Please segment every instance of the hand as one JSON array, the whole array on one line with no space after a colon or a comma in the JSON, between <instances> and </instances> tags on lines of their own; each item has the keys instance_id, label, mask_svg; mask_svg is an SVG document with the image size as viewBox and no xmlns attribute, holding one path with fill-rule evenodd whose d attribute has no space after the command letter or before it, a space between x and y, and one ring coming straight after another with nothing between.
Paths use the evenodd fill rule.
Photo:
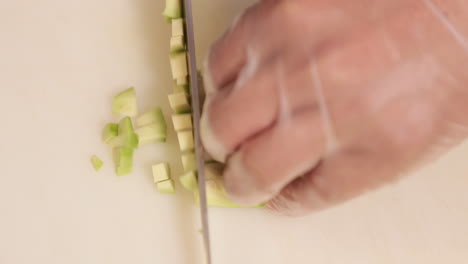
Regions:
<instances>
[{"instance_id":1,"label":"hand","mask_svg":"<svg viewBox=\"0 0 468 264\"><path fill-rule=\"evenodd\" d=\"M464 139L468 131L468 25L466 17L468 6L465 0L396 0L392 1L380 0L265 0L248 9L224 36L214 44L208 57L205 73L207 96L202 123L202 139L206 149L214 158L228 164L224 174L225 186L229 196L239 204L250 205L266 202L269 208L288 215L301 215L345 201L398 178L403 174L440 155Z\"/></svg>"}]
</instances>

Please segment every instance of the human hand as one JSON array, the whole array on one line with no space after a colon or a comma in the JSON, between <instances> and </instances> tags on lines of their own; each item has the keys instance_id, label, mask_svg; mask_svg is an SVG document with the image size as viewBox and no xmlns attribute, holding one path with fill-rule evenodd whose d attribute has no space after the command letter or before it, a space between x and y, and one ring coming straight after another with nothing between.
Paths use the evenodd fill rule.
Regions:
<instances>
[{"instance_id":1,"label":"human hand","mask_svg":"<svg viewBox=\"0 0 468 264\"><path fill-rule=\"evenodd\" d=\"M464 139L468 132L468 86L468 24L465 18L468 6L463 0L432 1L428 0L359 0L355 1L335 0L265 0L248 9L225 35L212 46L205 72L207 98L202 119L202 138L205 148L214 158L228 164L224 174L225 187L231 199L243 205L253 205L268 201L267 207L288 215L301 215L342 202L396 179L401 175L440 155Z\"/></svg>"}]
</instances>

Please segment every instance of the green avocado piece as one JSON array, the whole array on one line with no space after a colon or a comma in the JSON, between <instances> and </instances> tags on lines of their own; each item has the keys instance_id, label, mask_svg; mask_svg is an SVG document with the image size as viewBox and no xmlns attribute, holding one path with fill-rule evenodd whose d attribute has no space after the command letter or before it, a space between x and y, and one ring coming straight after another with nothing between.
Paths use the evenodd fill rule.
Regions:
<instances>
[{"instance_id":1,"label":"green avocado piece","mask_svg":"<svg viewBox=\"0 0 468 264\"><path fill-rule=\"evenodd\" d=\"M155 143L162 142L166 142L167 130L165 125L156 124L152 124L147 126L139 128L135 131L138 136L139 140L139 146Z\"/></svg>"},{"instance_id":2,"label":"green avocado piece","mask_svg":"<svg viewBox=\"0 0 468 264\"><path fill-rule=\"evenodd\" d=\"M188 172L197 170L197 163L195 153L191 152L187 152L189 153L184 153L181 158L184 170L184 172Z\"/></svg>"},{"instance_id":3,"label":"green avocado piece","mask_svg":"<svg viewBox=\"0 0 468 264\"><path fill-rule=\"evenodd\" d=\"M173 180L171 179L168 180L156 183L157 187L157 188L160 193L171 194L175 193L175 185Z\"/></svg>"},{"instance_id":4,"label":"green avocado piece","mask_svg":"<svg viewBox=\"0 0 468 264\"><path fill-rule=\"evenodd\" d=\"M261 207L264 205L261 205L250 207L241 206L229 199L224 188L222 178L222 174L224 169L224 165L219 163L210 163L205 165L205 184L206 188L207 202L209 206L218 207L224 207L247 208L254 208ZM199 204L199 193L197 189L194 193L196 203Z\"/></svg>"},{"instance_id":5,"label":"green avocado piece","mask_svg":"<svg viewBox=\"0 0 468 264\"><path fill-rule=\"evenodd\" d=\"M102 135L102 139L103 143L107 144L113 139L118 136L118 124L112 123L108 123L110 124L105 124L107 125L103 128Z\"/></svg>"},{"instance_id":6,"label":"green avocado piece","mask_svg":"<svg viewBox=\"0 0 468 264\"><path fill-rule=\"evenodd\" d=\"M197 175L195 171L190 171L180 176L179 179L181 183L182 186L186 189L190 191L197 191L198 187Z\"/></svg>"},{"instance_id":7,"label":"green avocado piece","mask_svg":"<svg viewBox=\"0 0 468 264\"><path fill-rule=\"evenodd\" d=\"M175 53L171 53L170 56L170 63L172 74L173 79L176 80L187 77L188 75L187 57L187 53L185 52L179 52Z\"/></svg>"},{"instance_id":8,"label":"green avocado piece","mask_svg":"<svg viewBox=\"0 0 468 264\"><path fill-rule=\"evenodd\" d=\"M187 131L182 131L177 133L179 144L181 152L192 151L194 150L194 140L193 131L191 130Z\"/></svg>"},{"instance_id":9,"label":"green avocado piece","mask_svg":"<svg viewBox=\"0 0 468 264\"><path fill-rule=\"evenodd\" d=\"M152 170L154 182L156 183L164 181L171 179L170 174L171 174L170 167L168 163L163 162L152 166Z\"/></svg>"},{"instance_id":10,"label":"green avocado piece","mask_svg":"<svg viewBox=\"0 0 468 264\"><path fill-rule=\"evenodd\" d=\"M182 16L182 0L166 0L166 6L164 12L163 10L163 14L166 18L173 19L181 18Z\"/></svg>"},{"instance_id":11,"label":"green avocado piece","mask_svg":"<svg viewBox=\"0 0 468 264\"><path fill-rule=\"evenodd\" d=\"M185 41L184 36L172 36L170 40L170 52L173 53L177 53L185 51Z\"/></svg>"},{"instance_id":12,"label":"green avocado piece","mask_svg":"<svg viewBox=\"0 0 468 264\"><path fill-rule=\"evenodd\" d=\"M177 19L173 19L172 22L172 37L179 36L184 36L184 20L183 18L179 18Z\"/></svg>"},{"instance_id":13,"label":"green avocado piece","mask_svg":"<svg viewBox=\"0 0 468 264\"><path fill-rule=\"evenodd\" d=\"M135 123L137 127L141 127L153 124L157 124L165 127L166 123L162 109L159 107L157 107L141 115L137 118L136 117Z\"/></svg>"},{"instance_id":14,"label":"green avocado piece","mask_svg":"<svg viewBox=\"0 0 468 264\"><path fill-rule=\"evenodd\" d=\"M95 171L99 171L102 167L103 166L103 162L100 158L95 155L94 154L91 158L91 162L95 170Z\"/></svg>"},{"instance_id":15,"label":"green avocado piece","mask_svg":"<svg viewBox=\"0 0 468 264\"><path fill-rule=\"evenodd\" d=\"M185 130L190 130L193 128L192 119L192 115L190 114L174 114L176 115L172 115L173 126L174 126L175 131L179 132Z\"/></svg>"},{"instance_id":16,"label":"green avocado piece","mask_svg":"<svg viewBox=\"0 0 468 264\"><path fill-rule=\"evenodd\" d=\"M170 94L168 97L170 105L174 112L179 114L180 113L189 113L191 110L191 108L188 94L184 92L177 92L179 93Z\"/></svg>"},{"instance_id":17,"label":"green avocado piece","mask_svg":"<svg viewBox=\"0 0 468 264\"><path fill-rule=\"evenodd\" d=\"M113 98L112 107L112 112L117 115L126 116L133 116L137 115L137 101L135 89L132 87L120 93Z\"/></svg>"},{"instance_id":18,"label":"green avocado piece","mask_svg":"<svg viewBox=\"0 0 468 264\"><path fill-rule=\"evenodd\" d=\"M119 177L120 176L126 175L132 172L133 166L133 158L134 148L121 147L120 148L116 148L112 151L114 151L114 162L116 173Z\"/></svg>"},{"instance_id":19,"label":"green avocado piece","mask_svg":"<svg viewBox=\"0 0 468 264\"><path fill-rule=\"evenodd\" d=\"M110 145L114 148L118 147L133 148L138 148L139 144L139 138L137 134L135 134L131 118L129 117L123 117L119 123L118 128L118 136L110 140Z\"/></svg>"}]
</instances>

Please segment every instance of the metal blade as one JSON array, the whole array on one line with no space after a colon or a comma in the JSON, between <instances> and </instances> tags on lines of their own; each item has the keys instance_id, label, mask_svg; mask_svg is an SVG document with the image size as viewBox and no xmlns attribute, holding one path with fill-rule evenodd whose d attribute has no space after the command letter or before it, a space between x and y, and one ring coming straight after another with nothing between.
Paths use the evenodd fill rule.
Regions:
<instances>
[{"instance_id":1,"label":"metal blade","mask_svg":"<svg viewBox=\"0 0 468 264\"><path fill-rule=\"evenodd\" d=\"M198 169L198 179L200 203L200 208L202 224L203 237L206 256L207 264L211 264L211 254L209 225L207 201L206 196L205 174L204 165L204 152L200 138L200 93L198 84L198 80L195 45L193 23L192 4L192 0L184 0L185 13L187 37L187 44L189 61L190 83L192 98L193 118L195 135L195 146Z\"/></svg>"}]
</instances>

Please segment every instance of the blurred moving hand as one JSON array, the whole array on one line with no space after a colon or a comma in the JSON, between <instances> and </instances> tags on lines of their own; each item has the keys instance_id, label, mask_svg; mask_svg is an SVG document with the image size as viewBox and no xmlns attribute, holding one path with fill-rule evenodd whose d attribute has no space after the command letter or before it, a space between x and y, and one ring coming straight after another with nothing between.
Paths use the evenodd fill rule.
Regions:
<instances>
[{"instance_id":1,"label":"blurred moving hand","mask_svg":"<svg viewBox=\"0 0 468 264\"><path fill-rule=\"evenodd\" d=\"M227 192L232 199L243 205L253 205L263 202L271 209L287 215L299 216L345 201L398 178L403 174L442 154L465 138L468 131L468 2L463 0L355 0L265 0L249 8L213 46L207 60L205 72L207 99L202 120L202 140L207 150L215 159L227 163L224 179Z\"/></svg>"}]
</instances>

